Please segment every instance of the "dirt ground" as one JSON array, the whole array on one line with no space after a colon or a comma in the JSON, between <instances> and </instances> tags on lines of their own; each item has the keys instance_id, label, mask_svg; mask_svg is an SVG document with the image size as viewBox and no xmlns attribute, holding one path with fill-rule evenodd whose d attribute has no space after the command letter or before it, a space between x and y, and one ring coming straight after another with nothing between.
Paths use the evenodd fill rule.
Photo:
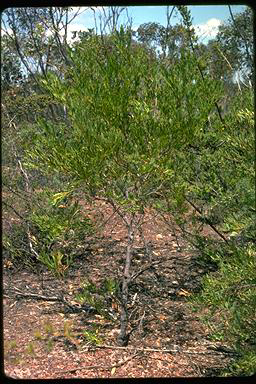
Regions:
<instances>
[{"instance_id":1,"label":"dirt ground","mask_svg":"<svg viewBox=\"0 0 256 384\"><path fill-rule=\"evenodd\" d=\"M187 244L154 214L147 212L143 229L146 241L151 245L151 261L147 260L143 243L139 235L135 238L132 267L132 273L136 273L151 263L159 262L139 275L130 288L130 312L131 334L128 347L118 347L116 340L119 330L119 309L118 304L113 297L108 304L111 316L105 317L97 312L86 310L79 304L75 296L79 291L84 280L90 278L97 286L107 277L120 278L124 265L126 234L125 227L116 215L112 216L111 208L101 202L99 207L103 220L109 219L103 231L93 238L87 238L81 246L81 251L63 279L58 279L45 269L40 269L37 274L24 269L14 270L8 263L4 262L3 288L4 322L4 372L8 377L25 379L68 378L90 378L203 377L216 375L230 363L231 356L220 351L221 343L210 341L210 331L200 320L201 313L193 312L188 300L189 296L200 289L200 281L206 270L200 265ZM97 345L85 335L86 331L97 333Z\"/></svg>"}]
</instances>

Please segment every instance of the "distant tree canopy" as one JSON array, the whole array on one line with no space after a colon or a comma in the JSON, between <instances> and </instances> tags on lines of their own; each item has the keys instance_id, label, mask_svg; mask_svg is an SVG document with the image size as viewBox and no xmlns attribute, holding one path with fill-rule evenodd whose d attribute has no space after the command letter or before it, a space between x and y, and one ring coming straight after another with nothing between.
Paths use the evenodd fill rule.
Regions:
<instances>
[{"instance_id":1,"label":"distant tree canopy","mask_svg":"<svg viewBox=\"0 0 256 384\"><path fill-rule=\"evenodd\" d=\"M251 81L253 81L254 77L253 43L253 11L248 6L245 11L237 14L233 15L231 10L231 16L226 24L220 25L218 33L216 37L216 42L219 46L223 53L231 64L233 71L239 70L243 72L243 74L248 76Z\"/></svg>"}]
</instances>

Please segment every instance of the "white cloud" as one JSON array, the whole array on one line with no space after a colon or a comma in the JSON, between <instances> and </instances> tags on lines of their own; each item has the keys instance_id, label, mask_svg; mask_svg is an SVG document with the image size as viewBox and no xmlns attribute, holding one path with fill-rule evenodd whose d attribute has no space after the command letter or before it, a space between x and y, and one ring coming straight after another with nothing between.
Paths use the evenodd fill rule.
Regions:
<instances>
[{"instance_id":1,"label":"white cloud","mask_svg":"<svg viewBox=\"0 0 256 384\"><path fill-rule=\"evenodd\" d=\"M13 31L9 27L5 29L3 26L1 29L1 36L8 35L6 34L11 35L13 34Z\"/></svg>"},{"instance_id":2,"label":"white cloud","mask_svg":"<svg viewBox=\"0 0 256 384\"><path fill-rule=\"evenodd\" d=\"M216 37L219 27L222 23L222 21L218 19L214 18L212 18L207 21L207 22L203 24L199 24L193 25L194 28L197 36L200 38L204 39L208 39Z\"/></svg>"},{"instance_id":3,"label":"white cloud","mask_svg":"<svg viewBox=\"0 0 256 384\"><path fill-rule=\"evenodd\" d=\"M131 28L132 30L132 31L136 32L140 25L141 24L132 24Z\"/></svg>"},{"instance_id":4,"label":"white cloud","mask_svg":"<svg viewBox=\"0 0 256 384\"><path fill-rule=\"evenodd\" d=\"M72 39L73 35L74 35L73 32L84 32L88 31L88 27L87 29L84 24L76 23L71 23L68 27L67 35L67 39L68 43L71 43L76 41L77 39L77 35L75 39Z\"/></svg>"},{"instance_id":5,"label":"white cloud","mask_svg":"<svg viewBox=\"0 0 256 384\"><path fill-rule=\"evenodd\" d=\"M80 7L83 8L83 12L81 14L79 10L79 15L73 20L72 21L70 25L71 30L74 25L77 26L78 24L83 27L82 30L87 30L83 28L95 28L95 16L97 21L98 20L98 16L101 12L103 8L103 7L93 7L87 8L89 7ZM94 8L94 12L92 9L90 8Z\"/></svg>"},{"instance_id":6,"label":"white cloud","mask_svg":"<svg viewBox=\"0 0 256 384\"><path fill-rule=\"evenodd\" d=\"M78 40L78 38L77 33L75 38L71 38L74 37L74 33L72 32L84 32L88 31L88 27L87 29L84 24L78 23L69 23L67 29L67 41L70 45L71 44ZM47 29L46 34L47 37L51 36L55 33L50 29ZM64 29L60 29L62 30L59 30L59 35L63 37L65 32L64 33Z\"/></svg>"}]
</instances>

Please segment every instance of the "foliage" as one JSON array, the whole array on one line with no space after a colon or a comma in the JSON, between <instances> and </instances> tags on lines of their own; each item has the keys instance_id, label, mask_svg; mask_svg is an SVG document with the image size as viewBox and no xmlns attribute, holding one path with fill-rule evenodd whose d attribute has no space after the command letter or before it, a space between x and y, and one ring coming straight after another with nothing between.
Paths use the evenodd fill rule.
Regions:
<instances>
[{"instance_id":1,"label":"foliage","mask_svg":"<svg viewBox=\"0 0 256 384\"><path fill-rule=\"evenodd\" d=\"M126 191L130 189L134 199L139 199L135 186L138 185L145 190L139 194L144 197L153 190L155 185L160 185L166 178L167 166L171 170L172 166L170 140L174 148L192 140L194 133L202 128L206 118L220 92L219 87L207 80L207 88L203 85L194 67L194 58L184 51L179 64L171 71L155 60L151 60L143 48L136 47L132 55L130 47L131 37L122 31L114 36L110 42L116 48L111 50L97 37L91 37L85 47L77 46L71 57L75 64L75 70L69 70L67 76L70 80L63 82L49 75L46 87L54 98L67 106L69 118L73 127L73 131L60 124L53 124L47 121L41 121L41 127L44 131L44 135L39 142L35 134L34 148L27 151L29 157L40 164L70 175L77 181L83 182L92 194L104 190L108 195L122 202ZM208 96L207 105L198 105L197 100L205 96L206 91ZM145 182L147 174L155 175ZM176 96L171 99L166 96L170 93ZM185 131L180 130L181 125Z\"/></svg>"},{"instance_id":2,"label":"foliage","mask_svg":"<svg viewBox=\"0 0 256 384\"><path fill-rule=\"evenodd\" d=\"M222 372L223 377L224 376L251 376L255 375L256 367L256 356L255 351L248 351L244 352L242 357L237 360L233 363L231 365L228 370Z\"/></svg>"},{"instance_id":3,"label":"foliage","mask_svg":"<svg viewBox=\"0 0 256 384\"><path fill-rule=\"evenodd\" d=\"M255 194L254 170L253 166L255 154L254 147L254 130L253 93L251 89L243 88L234 93L230 99L224 118L220 119L218 114L213 114L204 129L201 136L196 136L193 145L188 147L187 153L182 153L178 158L178 168L182 173L181 182L183 187L179 201L182 206L190 205L193 210L184 216L184 211L178 212L172 201L166 209L176 214L176 220L184 234L193 245L197 253L201 252L201 259L206 263L215 265L215 272L207 275L203 280L201 293L193 299L204 308L208 308L208 324L212 332L212 338L224 341L232 345L241 356L233 366L227 375L232 373L245 375L250 374L255 367L255 309L256 305L255 286ZM183 19L189 28L190 24L189 13L182 9ZM213 235L205 234L205 225L210 227Z\"/></svg>"},{"instance_id":4,"label":"foliage","mask_svg":"<svg viewBox=\"0 0 256 384\"><path fill-rule=\"evenodd\" d=\"M83 334L87 341L94 345L98 345L102 344L103 340L98 334L99 334L99 328L95 328L97 329L89 330L84 330Z\"/></svg>"},{"instance_id":5,"label":"foliage","mask_svg":"<svg viewBox=\"0 0 256 384\"><path fill-rule=\"evenodd\" d=\"M175 179L174 171L177 153L201 134L208 115L222 91L218 83L206 77L203 83L196 66L197 58L193 57L191 50L181 49L180 61L170 70L171 63L162 62L151 54L142 46L132 46L132 37L131 30L122 27L106 38L92 35L74 47L70 54L74 66L68 69L63 80L53 74L48 74L47 79L41 82L54 100L66 106L68 117L70 124L57 123L44 119L39 120L40 136L36 131L33 140L33 146L26 151L28 164L64 174L71 178L73 183L80 186L91 198L104 199L116 210L125 223L128 237L122 291L122 307L121 324L126 324L120 334L126 333L128 318L126 309L132 256L131 250L134 234L139 228L144 208L153 204L153 196L155 192L169 193L169 197L175 198L175 192L171 188ZM205 97L205 103L198 104L198 100ZM126 343L125 338L120 343Z\"/></svg>"},{"instance_id":6,"label":"foliage","mask_svg":"<svg viewBox=\"0 0 256 384\"><path fill-rule=\"evenodd\" d=\"M97 312L108 319L114 318L111 309L112 301L115 300L118 295L119 291L119 285L117 281L111 278L106 278L99 287L89 279L84 281L84 282L80 289L78 294L76 295L76 299L82 303L88 304L97 310Z\"/></svg>"},{"instance_id":7,"label":"foliage","mask_svg":"<svg viewBox=\"0 0 256 384\"><path fill-rule=\"evenodd\" d=\"M40 206L35 205L30 213L26 218L28 226L24 226L23 222L12 225L12 231L4 233L3 244L9 258L13 264L32 266L35 260L42 262L51 270L59 276L63 275L71 264L77 252L77 245L83 241L85 236L93 233L93 226L89 218L84 215L78 202L69 200L72 199L68 193L61 193L55 194L52 198L52 192L44 193L37 193L40 197Z\"/></svg>"},{"instance_id":8,"label":"foliage","mask_svg":"<svg viewBox=\"0 0 256 384\"><path fill-rule=\"evenodd\" d=\"M12 224L12 231L10 234L4 233L2 238L3 244L3 250L6 257L13 265L18 266L23 262L22 265L30 264L30 259L31 259L26 238L26 230L24 225L16 224Z\"/></svg>"},{"instance_id":9,"label":"foliage","mask_svg":"<svg viewBox=\"0 0 256 384\"><path fill-rule=\"evenodd\" d=\"M2 95L11 84L18 84L22 83L23 77L24 76L21 69L21 64L17 56L13 51L10 46L9 41L5 34L1 39L1 77Z\"/></svg>"},{"instance_id":10,"label":"foliage","mask_svg":"<svg viewBox=\"0 0 256 384\"><path fill-rule=\"evenodd\" d=\"M17 59L26 71L33 79L36 83L36 76L38 73L45 76L49 70L54 69L57 73L63 66L68 64L66 55L67 37L67 27L70 22L69 9L66 7L45 7L41 8L25 7L16 8L12 7L4 10L2 19L6 38L12 53ZM64 30L64 36L59 32Z\"/></svg>"},{"instance_id":11,"label":"foliage","mask_svg":"<svg viewBox=\"0 0 256 384\"><path fill-rule=\"evenodd\" d=\"M245 73L249 74L249 78L253 81L254 68L253 59L253 12L251 8L247 7L244 12L239 13L233 16L231 8L230 6L231 14L229 21L226 24L219 27L219 31L216 37L217 42L220 46L230 63L232 63L233 71L237 70L241 70Z\"/></svg>"},{"instance_id":12,"label":"foliage","mask_svg":"<svg viewBox=\"0 0 256 384\"><path fill-rule=\"evenodd\" d=\"M38 249L39 256L39 260L45 264L51 270L59 275L62 275L72 263L76 252L75 245L83 240L86 233L88 234L92 232L92 225L90 221L87 217L82 218L82 213L77 202L66 202L66 204L61 203L61 199L59 198L56 205L56 194L53 200L53 204L48 211L34 213L31 218L33 225L32 230L35 248Z\"/></svg>"},{"instance_id":13,"label":"foliage","mask_svg":"<svg viewBox=\"0 0 256 384\"><path fill-rule=\"evenodd\" d=\"M193 302L200 307L208 307L208 313L206 317L207 322L210 327L215 340L221 340L232 345L241 356L241 357L233 366L230 373L242 375L250 375L255 367L256 323L255 318L256 296L256 280L255 276L256 260L256 255L254 246L251 242L246 248L242 247L236 247L229 258L219 257L219 267L218 271L205 277L202 282L202 292L194 298Z\"/></svg>"},{"instance_id":14,"label":"foliage","mask_svg":"<svg viewBox=\"0 0 256 384\"><path fill-rule=\"evenodd\" d=\"M163 45L165 34L165 28L161 25L158 23L150 22L152 23L145 23L139 26L137 30L136 35L138 36L138 40L147 46L152 46L153 44L154 48L158 45Z\"/></svg>"}]
</instances>

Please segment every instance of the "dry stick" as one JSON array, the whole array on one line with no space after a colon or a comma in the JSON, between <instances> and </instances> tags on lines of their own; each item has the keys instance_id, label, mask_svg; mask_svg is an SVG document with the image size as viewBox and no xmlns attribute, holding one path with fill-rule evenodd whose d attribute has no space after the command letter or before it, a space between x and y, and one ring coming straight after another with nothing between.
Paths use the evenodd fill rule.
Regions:
<instances>
[{"instance_id":1,"label":"dry stick","mask_svg":"<svg viewBox=\"0 0 256 384\"><path fill-rule=\"evenodd\" d=\"M217 50L224 59L226 62L228 66L232 71L233 69L233 68L230 63L226 56L224 54L220 49L217 44L216 47Z\"/></svg>"},{"instance_id":2,"label":"dry stick","mask_svg":"<svg viewBox=\"0 0 256 384\"><path fill-rule=\"evenodd\" d=\"M47 296L30 293L24 293L19 290L16 287L14 290L16 298L17 297L22 297L26 298L31 299L46 301L56 301L68 306L69 308L83 311L84 310L80 307L75 305L70 304L68 301L61 297L53 296ZM4 296L8 297L7 295Z\"/></svg>"},{"instance_id":3,"label":"dry stick","mask_svg":"<svg viewBox=\"0 0 256 384\"><path fill-rule=\"evenodd\" d=\"M135 279L147 270L153 268L154 266L164 262L168 260L159 260L161 261L156 261L151 263L147 266L131 276L130 282L134 281Z\"/></svg>"},{"instance_id":4,"label":"dry stick","mask_svg":"<svg viewBox=\"0 0 256 384\"><path fill-rule=\"evenodd\" d=\"M40 258L40 255L35 250L33 247L31 239L32 239L32 237L29 229L29 225L28 224L27 234L28 238L29 246L31 253L33 253L39 261Z\"/></svg>"},{"instance_id":5,"label":"dry stick","mask_svg":"<svg viewBox=\"0 0 256 384\"><path fill-rule=\"evenodd\" d=\"M223 350L218 351L217 349L212 351L213 352L186 351L178 349L169 349L147 348L125 347L120 346L106 345L98 345L93 348L106 349L113 349L129 351L146 352L174 353L197 354L213 354L214 352L218 354L221 353L234 353L233 351L229 351ZM15 289L16 293L16 296L18 296L35 299L39 300L52 301L58 301L63 303L73 308L73 306L68 303L64 298L56 297L49 297L41 295L33 294L28 294L20 292L18 289ZM76 368L66 371L59 371L63 373L70 372L83 369L92 369L96 368L103 369L110 369L124 364L139 354L135 353L132 357L114 365L109 367L95 366L91 366L80 368Z\"/></svg>"},{"instance_id":6,"label":"dry stick","mask_svg":"<svg viewBox=\"0 0 256 384\"><path fill-rule=\"evenodd\" d=\"M40 256L33 247L31 239L32 239L31 233L30 230L30 224L28 220L27 222L27 235L30 249L32 254L38 259L40 259ZM26 172L23 168L22 164L17 155L16 156L21 172L25 179L26 188L26 192L29 193L31 193L31 189L29 183L29 178ZM30 204L28 203L29 208L30 208Z\"/></svg>"},{"instance_id":7,"label":"dry stick","mask_svg":"<svg viewBox=\"0 0 256 384\"><path fill-rule=\"evenodd\" d=\"M145 348L129 347L125 347L109 345L103 345L105 344L101 345L94 346L95 350L96 348L103 349L113 349L130 351L147 352L171 353L175 353L194 354L204 354L202 355L217 353L217 354L222 353L232 354L236 352L234 352L223 349L218 350L217 348L212 350L211 352L203 351L191 351L179 349L180 348L174 349L169 349L149 348Z\"/></svg>"},{"instance_id":8,"label":"dry stick","mask_svg":"<svg viewBox=\"0 0 256 384\"><path fill-rule=\"evenodd\" d=\"M15 214L22 220L26 222L27 222L29 221L20 214L19 213L16 209L4 201L2 201L4 205L6 205L8 208L12 209Z\"/></svg>"},{"instance_id":9,"label":"dry stick","mask_svg":"<svg viewBox=\"0 0 256 384\"><path fill-rule=\"evenodd\" d=\"M136 357L140 353L135 353L135 354L117 363L110 366L104 366L98 365L82 367L75 368L63 371L64 370L58 371L54 371L57 373L67 373L84 370L91 369L96 369L107 370L119 367L125 364L129 361Z\"/></svg>"},{"instance_id":10,"label":"dry stick","mask_svg":"<svg viewBox=\"0 0 256 384\"><path fill-rule=\"evenodd\" d=\"M225 238L223 234L219 232L217 228L213 225L209 219L203 216L202 212L198 207L197 208L193 202L192 202L187 198L185 198L185 199L204 219L206 224L208 224L222 239L228 244L229 244L228 240Z\"/></svg>"},{"instance_id":11,"label":"dry stick","mask_svg":"<svg viewBox=\"0 0 256 384\"><path fill-rule=\"evenodd\" d=\"M2 185L5 187L11 192L23 200L27 203L28 202L28 198L26 198L20 193L11 188L10 186L3 182ZM32 193L27 191L25 192L31 195ZM34 203L38 206L40 205L36 202Z\"/></svg>"}]
</instances>

